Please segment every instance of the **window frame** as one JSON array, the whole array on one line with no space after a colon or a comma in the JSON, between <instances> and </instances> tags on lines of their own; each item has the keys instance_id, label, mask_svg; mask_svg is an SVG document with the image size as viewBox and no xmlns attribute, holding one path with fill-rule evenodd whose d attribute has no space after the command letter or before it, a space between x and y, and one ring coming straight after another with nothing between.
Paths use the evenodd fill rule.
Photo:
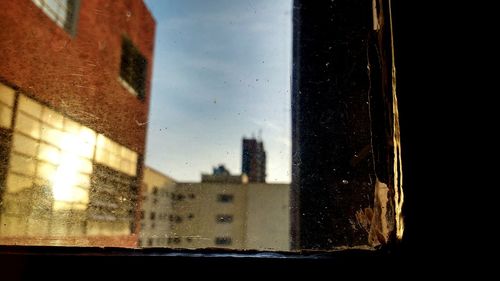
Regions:
<instances>
[{"instance_id":1,"label":"window frame","mask_svg":"<svg viewBox=\"0 0 500 281\"><path fill-rule=\"evenodd\" d=\"M227 249L222 248L216 249L198 249L194 252L186 249L156 248L143 248L139 249L84 247L35 246L22 246L0 245L0 261L4 258L9 259L14 256L20 256L30 258L34 260L41 260L48 256L55 257L102 256L117 257L150 256L158 256L174 260L179 262L179 257L183 257L186 263L198 260L200 257L215 260L222 259L222 263L229 259L241 263L244 259L255 261L264 260L270 263L278 263L283 260L292 262L295 261L312 261L316 263L326 262L329 267L335 262L345 258L350 259L367 258L371 261L379 260L379 262L391 270L387 263L387 260L397 262L401 256L405 257L409 252L414 250L414 246L413 241L407 239L408 232L412 229L407 229L402 242L393 241L380 247L375 251L371 251L356 249L350 249L332 252L326 251L314 251L304 250L293 252L284 252L246 251ZM411 105L406 104L402 111L407 110L411 112ZM409 145L403 147L403 152L410 150ZM406 186L411 186L413 182L406 180ZM404 158L409 153L403 153ZM419 111L416 108L413 112ZM405 123L403 118L401 123Z\"/></svg>"},{"instance_id":2,"label":"window frame","mask_svg":"<svg viewBox=\"0 0 500 281\"><path fill-rule=\"evenodd\" d=\"M66 32L72 37L76 37L80 10L81 0L69 0L68 2L72 1L71 14L71 18L70 19L65 21L65 25L61 26L53 19L49 16L47 10L46 12L46 8L38 6L35 2L34 0L30 1L39 9L42 11L45 16L49 18L51 22L52 22L60 28L61 28Z\"/></svg>"}]
</instances>

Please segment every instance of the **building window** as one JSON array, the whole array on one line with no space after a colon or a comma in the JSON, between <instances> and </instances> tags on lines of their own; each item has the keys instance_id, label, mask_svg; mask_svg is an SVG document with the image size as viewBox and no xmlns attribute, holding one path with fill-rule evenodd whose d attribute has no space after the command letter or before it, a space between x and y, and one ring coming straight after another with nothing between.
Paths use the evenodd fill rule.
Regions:
<instances>
[{"instance_id":1,"label":"building window","mask_svg":"<svg viewBox=\"0 0 500 281\"><path fill-rule=\"evenodd\" d=\"M232 239L229 237L216 237L215 240L215 244L218 245L231 245L232 243Z\"/></svg>"},{"instance_id":2,"label":"building window","mask_svg":"<svg viewBox=\"0 0 500 281\"><path fill-rule=\"evenodd\" d=\"M113 169L124 173L130 176L135 176L137 172L138 154L130 149L121 145L105 136L101 134L98 134L97 137L95 159L96 162L104 165Z\"/></svg>"},{"instance_id":3,"label":"building window","mask_svg":"<svg viewBox=\"0 0 500 281\"><path fill-rule=\"evenodd\" d=\"M155 212L151 212L150 217L151 220L154 220L156 216L156 213Z\"/></svg>"},{"instance_id":4,"label":"building window","mask_svg":"<svg viewBox=\"0 0 500 281\"><path fill-rule=\"evenodd\" d=\"M151 225L151 229L154 229L155 228L155 224L154 221Z\"/></svg>"},{"instance_id":5,"label":"building window","mask_svg":"<svg viewBox=\"0 0 500 281\"><path fill-rule=\"evenodd\" d=\"M157 204L158 201L155 197L153 200L153 204Z\"/></svg>"},{"instance_id":6,"label":"building window","mask_svg":"<svg viewBox=\"0 0 500 281\"><path fill-rule=\"evenodd\" d=\"M147 63L146 59L133 44L131 40L127 38L122 38L122 52L121 57L120 76L119 80L129 92L137 96L140 100L144 100L145 94L145 90Z\"/></svg>"},{"instance_id":7,"label":"building window","mask_svg":"<svg viewBox=\"0 0 500 281\"><path fill-rule=\"evenodd\" d=\"M186 240L189 244L190 243L192 242L192 238L191 237L187 237Z\"/></svg>"},{"instance_id":8,"label":"building window","mask_svg":"<svg viewBox=\"0 0 500 281\"><path fill-rule=\"evenodd\" d=\"M80 1L78 0L32 0L33 3L38 7L52 20L59 26L64 29L72 35L76 34L76 28L78 16L79 5Z\"/></svg>"},{"instance_id":9,"label":"building window","mask_svg":"<svg viewBox=\"0 0 500 281\"><path fill-rule=\"evenodd\" d=\"M195 195L196 194L190 193L189 196L190 199L195 199L196 198Z\"/></svg>"},{"instance_id":10,"label":"building window","mask_svg":"<svg viewBox=\"0 0 500 281\"><path fill-rule=\"evenodd\" d=\"M219 223L232 223L233 219L233 216L231 215L220 214L216 216L216 222Z\"/></svg>"},{"instance_id":11,"label":"building window","mask_svg":"<svg viewBox=\"0 0 500 281\"><path fill-rule=\"evenodd\" d=\"M0 83L0 128L11 128L11 124L13 115L13 109L15 97L15 91L9 87L5 86L4 85Z\"/></svg>"},{"instance_id":12,"label":"building window","mask_svg":"<svg viewBox=\"0 0 500 281\"><path fill-rule=\"evenodd\" d=\"M178 216L176 216L175 221L177 223L182 223L183 220L182 217Z\"/></svg>"},{"instance_id":13,"label":"building window","mask_svg":"<svg viewBox=\"0 0 500 281\"><path fill-rule=\"evenodd\" d=\"M153 239L152 238L148 238L148 246L152 246L153 244Z\"/></svg>"},{"instance_id":14,"label":"building window","mask_svg":"<svg viewBox=\"0 0 500 281\"><path fill-rule=\"evenodd\" d=\"M141 211L140 214L140 218L143 219L144 219L145 216L144 211Z\"/></svg>"},{"instance_id":15,"label":"building window","mask_svg":"<svg viewBox=\"0 0 500 281\"><path fill-rule=\"evenodd\" d=\"M218 194L217 196L217 200L218 202L227 203L233 202L234 196L231 194Z\"/></svg>"},{"instance_id":16,"label":"building window","mask_svg":"<svg viewBox=\"0 0 500 281\"><path fill-rule=\"evenodd\" d=\"M181 239L178 237L170 237L167 239L167 243L170 244L174 243L175 244L179 244L181 243Z\"/></svg>"},{"instance_id":17,"label":"building window","mask_svg":"<svg viewBox=\"0 0 500 281\"><path fill-rule=\"evenodd\" d=\"M183 220L181 216L175 215L171 215L173 214L169 215L169 221L172 222L178 223L182 223Z\"/></svg>"},{"instance_id":18,"label":"building window","mask_svg":"<svg viewBox=\"0 0 500 281\"><path fill-rule=\"evenodd\" d=\"M172 201L183 201L185 199L185 195L183 194L178 194L172 193L171 196Z\"/></svg>"},{"instance_id":19,"label":"building window","mask_svg":"<svg viewBox=\"0 0 500 281\"><path fill-rule=\"evenodd\" d=\"M158 193L158 187L155 186L153 189L152 193L153 195L157 195Z\"/></svg>"},{"instance_id":20,"label":"building window","mask_svg":"<svg viewBox=\"0 0 500 281\"><path fill-rule=\"evenodd\" d=\"M190 220L194 218L194 214L192 213L191 212L188 216L188 220L189 218Z\"/></svg>"},{"instance_id":21,"label":"building window","mask_svg":"<svg viewBox=\"0 0 500 281\"><path fill-rule=\"evenodd\" d=\"M135 229L136 192L138 188L136 182L136 178L125 174L103 165L94 163L93 170L90 182L91 182L89 198L89 205L86 210L89 229L87 233L92 235L96 235L105 231L103 227L103 221L107 224L114 225L113 233L119 233L124 230L124 224L128 220L130 229Z\"/></svg>"}]
</instances>

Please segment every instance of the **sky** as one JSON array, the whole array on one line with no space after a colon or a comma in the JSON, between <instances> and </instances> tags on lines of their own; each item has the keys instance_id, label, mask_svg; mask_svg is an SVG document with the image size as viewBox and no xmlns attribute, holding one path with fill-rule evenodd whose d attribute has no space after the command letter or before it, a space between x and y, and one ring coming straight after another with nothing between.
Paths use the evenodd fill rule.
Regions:
<instances>
[{"instance_id":1,"label":"sky","mask_svg":"<svg viewBox=\"0 0 500 281\"><path fill-rule=\"evenodd\" d=\"M267 182L278 182L289 183L291 179L291 115L290 88L291 66L291 0L145 0L156 21L156 37L153 66L152 95L148 128L146 164L180 181L199 182L203 173L211 173L214 166L224 164L232 174L241 174L242 137L261 136L267 155Z\"/></svg>"}]
</instances>

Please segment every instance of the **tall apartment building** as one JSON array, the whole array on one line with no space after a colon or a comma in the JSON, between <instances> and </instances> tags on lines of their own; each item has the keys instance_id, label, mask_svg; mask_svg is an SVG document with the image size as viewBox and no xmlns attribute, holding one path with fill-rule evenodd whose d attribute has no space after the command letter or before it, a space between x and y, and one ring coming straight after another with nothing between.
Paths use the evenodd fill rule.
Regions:
<instances>
[{"instance_id":1,"label":"tall apartment building","mask_svg":"<svg viewBox=\"0 0 500 281\"><path fill-rule=\"evenodd\" d=\"M163 186L158 187L158 195L152 197L151 192L145 193L148 199L160 197L157 204L145 204L143 210L145 227L141 234L142 246L181 248L215 248L273 250L286 251L290 249L290 190L288 184L278 184L246 183L246 177L238 177L226 174L226 178L220 175L216 175L207 181L199 183L167 183ZM160 230L152 236L147 226L152 224L165 226L168 222L168 231ZM156 178L168 178L156 171Z\"/></svg>"},{"instance_id":2,"label":"tall apartment building","mask_svg":"<svg viewBox=\"0 0 500 281\"><path fill-rule=\"evenodd\" d=\"M244 138L242 144L242 174L247 174L249 182L261 183L265 183L266 175L266 153L264 149L263 142L253 138L249 139Z\"/></svg>"},{"instance_id":3,"label":"tall apartment building","mask_svg":"<svg viewBox=\"0 0 500 281\"><path fill-rule=\"evenodd\" d=\"M155 22L142 0L119 1L77 0L50 1L46 0L0 1L0 104L0 244L52 245L129 246L137 245L138 220L139 216L137 200L141 181L150 95Z\"/></svg>"}]
</instances>

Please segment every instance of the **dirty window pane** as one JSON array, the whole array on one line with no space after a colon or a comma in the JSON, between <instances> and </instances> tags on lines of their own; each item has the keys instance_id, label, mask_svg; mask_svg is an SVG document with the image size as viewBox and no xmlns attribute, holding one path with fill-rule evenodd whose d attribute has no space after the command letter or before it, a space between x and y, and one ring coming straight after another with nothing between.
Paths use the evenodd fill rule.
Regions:
<instances>
[{"instance_id":1,"label":"dirty window pane","mask_svg":"<svg viewBox=\"0 0 500 281\"><path fill-rule=\"evenodd\" d=\"M403 227L401 214L402 192L399 134L390 7L389 0L340 0L336 1L268 0L141 0L121 1L33 0L29 1L0 1L0 91L0 245L96 246L102 247L293 251L308 249L329 251L350 248L371 249L401 238Z\"/></svg>"}]
</instances>

